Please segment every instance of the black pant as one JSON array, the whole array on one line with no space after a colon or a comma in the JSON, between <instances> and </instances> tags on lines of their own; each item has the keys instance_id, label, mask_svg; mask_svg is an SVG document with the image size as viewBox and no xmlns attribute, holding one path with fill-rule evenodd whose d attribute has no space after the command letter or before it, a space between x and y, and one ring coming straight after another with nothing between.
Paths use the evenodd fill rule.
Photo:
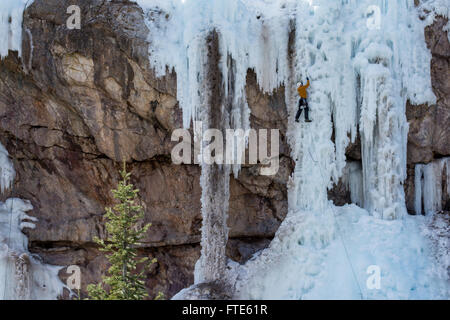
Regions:
<instances>
[{"instance_id":1,"label":"black pant","mask_svg":"<svg viewBox=\"0 0 450 320\"><path fill-rule=\"evenodd\" d=\"M309 108L307 100L304 98L299 99L298 110L295 118L297 122L298 122L302 112L302 110L301 106L304 105L305 107L305 119L306 121L310 121L309 118Z\"/></svg>"}]
</instances>

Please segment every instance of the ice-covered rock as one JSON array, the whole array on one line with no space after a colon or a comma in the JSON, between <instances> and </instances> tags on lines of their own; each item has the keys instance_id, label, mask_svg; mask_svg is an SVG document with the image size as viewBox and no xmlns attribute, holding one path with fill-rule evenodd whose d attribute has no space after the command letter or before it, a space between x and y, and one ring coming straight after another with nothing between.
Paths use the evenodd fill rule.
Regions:
<instances>
[{"instance_id":1,"label":"ice-covered rock","mask_svg":"<svg viewBox=\"0 0 450 320\"><path fill-rule=\"evenodd\" d=\"M36 218L28 215L27 212L33 209L31 202L16 198L10 198L4 202L0 202L0 299L5 300L22 300L37 299L41 300L56 299L62 292L64 286L58 277L58 273L60 267L47 265L43 263L37 255L31 254L28 250L28 240L26 236L22 231L25 228L35 228ZM0 143L0 171L2 178L0 182L2 191L10 187L14 178L14 171L13 166L9 159L6 149Z\"/></svg>"}]
</instances>

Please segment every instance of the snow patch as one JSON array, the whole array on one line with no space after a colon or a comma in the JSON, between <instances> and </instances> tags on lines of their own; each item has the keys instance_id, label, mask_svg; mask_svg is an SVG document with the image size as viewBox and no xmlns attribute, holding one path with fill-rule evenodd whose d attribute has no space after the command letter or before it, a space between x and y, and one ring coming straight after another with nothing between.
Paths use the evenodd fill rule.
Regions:
<instances>
[{"instance_id":1,"label":"snow patch","mask_svg":"<svg viewBox=\"0 0 450 320\"><path fill-rule=\"evenodd\" d=\"M437 16L441 16L448 19L450 18L450 5L448 0L422 0L419 7L421 12L421 16L426 20L427 25L431 25L435 20ZM447 33L448 39L450 42L450 21L443 27L443 31Z\"/></svg>"}]
</instances>

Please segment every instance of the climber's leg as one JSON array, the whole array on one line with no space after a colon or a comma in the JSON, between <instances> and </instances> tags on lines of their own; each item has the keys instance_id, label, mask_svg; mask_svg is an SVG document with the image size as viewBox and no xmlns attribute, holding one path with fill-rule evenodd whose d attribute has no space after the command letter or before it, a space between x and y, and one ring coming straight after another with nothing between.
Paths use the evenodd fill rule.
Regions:
<instances>
[{"instance_id":1,"label":"climber's leg","mask_svg":"<svg viewBox=\"0 0 450 320\"><path fill-rule=\"evenodd\" d=\"M309 118L309 107L307 101L305 101L306 105L305 110L305 122L311 122L311 120Z\"/></svg>"},{"instance_id":2,"label":"climber's leg","mask_svg":"<svg viewBox=\"0 0 450 320\"><path fill-rule=\"evenodd\" d=\"M298 122L302 112L301 104L301 100L299 100L298 109L297 113L296 114L295 121Z\"/></svg>"}]
</instances>

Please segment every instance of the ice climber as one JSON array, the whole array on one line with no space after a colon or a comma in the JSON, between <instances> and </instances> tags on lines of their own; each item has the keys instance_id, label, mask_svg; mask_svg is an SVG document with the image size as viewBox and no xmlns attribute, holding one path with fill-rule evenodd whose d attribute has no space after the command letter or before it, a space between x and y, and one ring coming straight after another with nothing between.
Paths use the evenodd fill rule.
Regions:
<instances>
[{"instance_id":1,"label":"ice climber","mask_svg":"<svg viewBox=\"0 0 450 320\"><path fill-rule=\"evenodd\" d=\"M307 89L310 85L310 82L308 77L307 79L307 84L305 85L304 86L302 82L298 83L297 84L297 90L300 97L300 99L298 105L298 110L295 119L296 122L299 122L299 119L301 115L303 108L305 109L305 122L312 122L309 118L309 108L307 100Z\"/></svg>"}]
</instances>

